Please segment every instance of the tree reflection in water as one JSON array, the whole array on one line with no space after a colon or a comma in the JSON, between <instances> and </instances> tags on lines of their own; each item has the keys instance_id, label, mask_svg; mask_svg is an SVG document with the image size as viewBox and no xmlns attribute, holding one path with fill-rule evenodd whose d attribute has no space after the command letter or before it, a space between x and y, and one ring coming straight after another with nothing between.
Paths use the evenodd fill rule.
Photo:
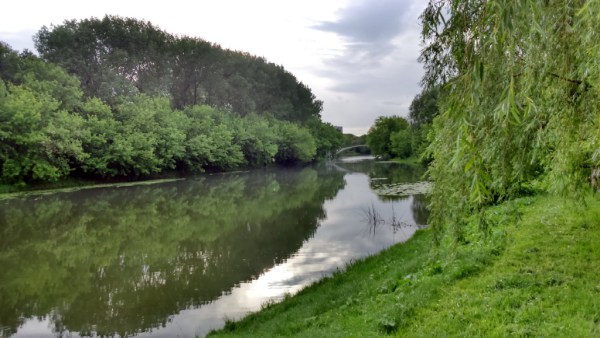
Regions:
<instances>
[{"instance_id":1,"label":"tree reflection in water","mask_svg":"<svg viewBox=\"0 0 600 338\"><path fill-rule=\"evenodd\" d=\"M217 298L237 284L255 278L296 251L316 230L319 220L325 217L323 202L334 197L344 186L343 173L306 168L302 170L280 170L265 173L214 175L196 181L189 180L157 185L85 190L77 192L4 201L0 213L0 323L3 335L13 334L26 318L50 316L57 333L67 330L90 336L93 330L98 336L129 335L163 326L170 317L183 309L200 306Z\"/></svg>"},{"instance_id":2,"label":"tree reflection in water","mask_svg":"<svg viewBox=\"0 0 600 338\"><path fill-rule=\"evenodd\" d=\"M180 311L200 307L228 293L237 285L257 278L266 271L283 262L301 248L313 235L326 215L323 202L333 199L345 185L344 173L330 167L318 165L299 169L286 168L221 175L206 175L199 178L153 185L116 188L102 188L0 201L0 336L11 336L26 320L49 318L56 336L68 331L85 336L129 336L163 327ZM373 177L385 177L392 181L412 180L418 173L399 173L393 167L359 163L352 168ZM425 197L413 196L412 210L417 224L425 224L428 216ZM393 196L379 196L383 199L395 200Z\"/></svg>"}]
</instances>

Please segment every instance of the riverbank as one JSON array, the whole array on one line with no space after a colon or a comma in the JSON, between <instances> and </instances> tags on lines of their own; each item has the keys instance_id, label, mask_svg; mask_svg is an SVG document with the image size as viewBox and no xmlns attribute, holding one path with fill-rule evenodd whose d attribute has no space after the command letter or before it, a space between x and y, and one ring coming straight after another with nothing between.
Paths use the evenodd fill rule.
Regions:
<instances>
[{"instance_id":1,"label":"riverbank","mask_svg":"<svg viewBox=\"0 0 600 338\"><path fill-rule=\"evenodd\" d=\"M342 159L352 157L365 156L369 156L372 154L362 154L357 152L347 151L336 156L336 159Z\"/></svg>"},{"instance_id":2,"label":"riverbank","mask_svg":"<svg viewBox=\"0 0 600 338\"><path fill-rule=\"evenodd\" d=\"M418 156L412 156L410 157L405 159L397 158L393 158L389 161L406 164L413 165L422 165Z\"/></svg>"},{"instance_id":3,"label":"riverbank","mask_svg":"<svg viewBox=\"0 0 600 338\"><path fill-rule=\"evenodd\" d=\"M278 303L265 303L261 311L251 314L239 321L228 321L224 329L212 333L208 336L361 336L392 335L418 337L443 336L561 336L582 337L599 335L600 310L600 200L597 195L586 200L587 206L568 200L539 195L506 202L489 210L493 224L489 236L484 240L476 229L476 219L470 220L464 243L459 245L444 243L439 248L432 248L431 230L421 230L405 243L394 246L376 255L353 262L345 271L323 279Z\"/></svg>"},{"instance_id":4,"label":"riverbank","mask_svg":"<svg viewBox=\"0 0 600 338\"><path fill-rule=\"evenodd\" d=\"M194 176L226 173L252 170L264 167L239 167L226 170L213 170L200 173L190 173L168 172L151 175L92 179L76 178L69 177L55 181L38 182L23 186L17 185L0 184L0 199L21 195L28 195L42 193L75 191L75 190L96 188L109 187L114 187L149 184L172 181ZM272 167L277 166L280 164L270 164L266 167Z\"/></svg>"},{"instance_id":5,"label":"riverbank","mask_svg":"<svg viewBox=\"0 0 600 338\"><path fill-rule=\"evenodd\" d=\"M77 185L76 182L72 185L66 185L59 188L53 188L33 190L28 190L5 193L0 193L0 200L2 200L20 197L24 197L30 195L47 195L56 193L71 192L88 189L101 188L108 188L110 187L115 188L142 185L147 185L170 182L181 180L185 178L174 178L172 179L158 179L140 180L128 182L116 183L98 183L90 184L90 182L83 181L88 184Z\"/></svg>"}]
</instances>

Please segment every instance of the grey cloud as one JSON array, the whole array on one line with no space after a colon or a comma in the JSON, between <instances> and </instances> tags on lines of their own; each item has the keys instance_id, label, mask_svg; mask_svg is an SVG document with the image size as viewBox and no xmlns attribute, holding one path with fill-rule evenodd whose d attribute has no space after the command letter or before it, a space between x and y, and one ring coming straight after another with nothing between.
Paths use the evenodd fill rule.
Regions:
<instances>
[{"instance_id":1,"label":"grey cloud","mask_svg":"<svg viewBox=\"0 0 600 338\"><path fill-rule=\"evenodd\" d=\"M336 92L351 93L358 93L362 92L366 89L367 85L367 83L358 83L347 82L343 83L340 83L333 85L330 89Z\"/></svg>"},{"instance_id":2,"label":"grey cloud","mask_svg":"<svg viewBox=\"0 0 600 338\"><path fill-rule=\"evenodd\" d=\"M322 22L312 27L318 30L335 33L348 39L353 42L362 43L371 43L374 41L385 41L391 39L399 34L403 25L402 16L410 6L409 0L377 0L375 1L364 1L343 9L339 11L340 20L333 22Z\"/></svg>"},{"instance_id":3,"label":"grey cloud","mask_svg":"<svg viewBox=\"0 0 600 338\"><path fill-rule=\"evenodd\" d=\"M350 67L360 65L364 67L378 67L382 58L392 53L397 48L392 44L393 39L410 27L410 17L407 21L405 17L410 15L413 3L408 0L377 0L366 1L362 0L338 11L339 20L334 22L328 21L319 23L311 28L325 32L335 33L347 42L343 56L329 60L342 67Z\"/></svg>"},{"instance_id":4,"label":"grey cloud","mask_svg":"<svg viewBox=\"0 0 600 338\"><path fill-rule=\"evenodd\" d=\"M417 60L420 50L420 29L418 17L427 4L427 0L356 0L349 6L338 11L336 21L319 22L311 28L324 32L336 34L344 43L344 49L333 56L326 57L321 65L315 66L310 70L313 74L330 80L330 84L324 93L317 96L325 102L323 117L335 125L343 125L346 130L352 130L358 133L366 132L378 116L395 114L403 116L408 115L408 108L413 98L420 90L419 82L424 70ZM330 99L341 93L348 95L350 102L334 101Z\"/></svg>"},{"instance_id":5,"label":"grey cloud","mask_svg":"<svg viewBox=\"0 0 600 338\"><path fill-rule=\"evenodd\" d=\"M394 115L407 116L410 104L415 95L420 92L419 81L422 73L418 71L421 67L415 62L416 70L409 71L412 67L399 63L386 64L381 71L373 72L360 78L347 78L338 80L335 85L344 86L348 89L353 89L353 93L344 94L350 101L342 101L334 99L340 94L332 90L319 93L318 98L324 100L323 118L335 125L342 125L345 131L360 134L365 133L377 117ZM356 84L353 88L352 84Z\"/></svg>"}]
</instances>

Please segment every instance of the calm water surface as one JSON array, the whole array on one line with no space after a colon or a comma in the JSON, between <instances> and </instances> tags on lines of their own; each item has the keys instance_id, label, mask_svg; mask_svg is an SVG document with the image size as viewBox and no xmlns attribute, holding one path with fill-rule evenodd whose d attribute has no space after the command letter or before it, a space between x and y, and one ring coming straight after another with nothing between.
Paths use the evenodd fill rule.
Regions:
<instances>
[{"instance_id":1,"label":"calm water surface","mask_svg":"<svg viewBox=\"0 0 600 338\"><path fill-rule=\"evenodd\" d=\"M223 327L225 316L238 318L250 311L257 311L262 303L271 299L281 299L286 292L292 293L340 268L353 259L368 255L407 239L421 226L426 225L428 214L425 197L417 191L405 196L396 189L421 180L423 169L387 162L378 162L366 157L356 157L341 161L305 167L283 168L198 176L174 182L116 188L100 188L0 201L0 337L111 336L191 337L205 335L210 329ZM382 221L375 225L366 221L364 210L374 207ZM406 224L400 227L389 226L393 214Z\"/></svg>"}]
</instances>

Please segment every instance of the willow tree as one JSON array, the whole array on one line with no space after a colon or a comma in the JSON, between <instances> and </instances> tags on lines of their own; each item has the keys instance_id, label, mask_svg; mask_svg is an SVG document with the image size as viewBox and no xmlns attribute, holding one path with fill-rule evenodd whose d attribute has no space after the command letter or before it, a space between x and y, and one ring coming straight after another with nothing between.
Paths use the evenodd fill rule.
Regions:
<instances>
[{"instance_id":1,"label":"willow tree","mask_svg":"<svg viewBox=\"0 0 600 338\"><path fill-rule=\"evenodd\" d=\"M462 236L462 220L467 213L480 213L482 229L486 228L485 213L486 205L519 195L529 181L543 179L551 193L581 197L590 187L590 176L599 164L600 156L598 127L600 67L600 1L536 0L432 0L421 16L423 49L420 58L427 71L421 83L429 89L442 84L445 88L440 105L442 115L434 121L436 137L430 149L435 159L430 170L435 183L432 195L432 225L438 241L443 230L449 228L457 240Z\"/></svg>"}]
</instances>

